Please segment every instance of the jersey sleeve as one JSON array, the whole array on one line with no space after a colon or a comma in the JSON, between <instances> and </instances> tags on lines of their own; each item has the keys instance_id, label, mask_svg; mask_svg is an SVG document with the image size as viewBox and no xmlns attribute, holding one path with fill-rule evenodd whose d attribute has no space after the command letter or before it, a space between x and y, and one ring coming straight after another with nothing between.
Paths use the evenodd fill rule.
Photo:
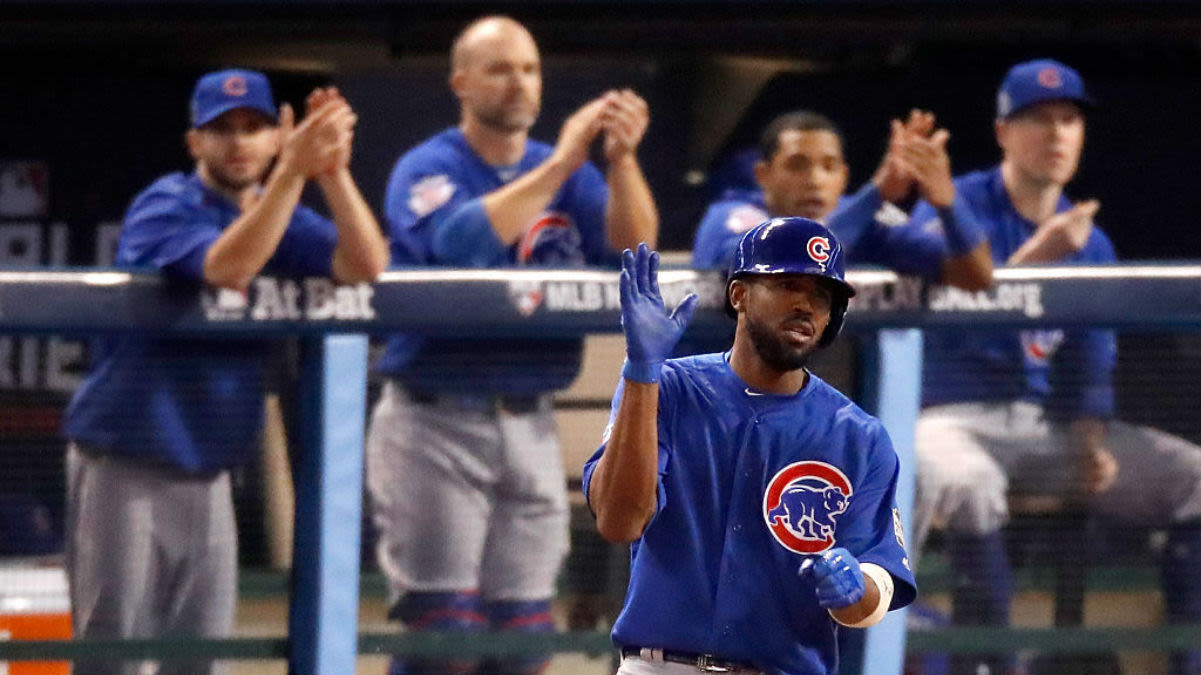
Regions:
<instances>
[{"instance_id":1,"label":"jersey sleeve","mask_svg":"<svg viewBox=\"0 0 1201 675\"><path fill-rule=\"evenodd\" d=\"M874 226L863 233L850 253L852 262L883 265L899 273L918 276L932 282L941 282L943 264L946 259L970 252L985 239L985 235L969 205L957 194L950 208L936 208L923 200L916 205L907 221L897 216L903 213L896 209L883 208L873 216ZM838 224L832 220L832 228Z\"/></svg>"},{"instance_id":2,"label":"jersey sleeve","mask_svg":"<svg viewBox=\"0 0 1201 675\"><path fill-rule=\"evenodd\" d=\"M1116 336L1112 330L1098 329L1082 329L1066 333L1063 344L1057 353L1054 367L1055 385L1048 407L1053 411L1065 411L1068 418L1089 417L1104 419L1112 418L1116 411L1113 381L1117 353Z\"/></svg>"},{"instance_id":3,"label":"jersey sleeve","mask_svg":"<svg viewBox=\"0 0 1201 675\"><path fill-rule=\"evenodd\" d=\"M582 478L582 490L591 511L590 484L597 464L605 452L607 443L615 421L624 390L624 377L619 382L611 403L611 410L608 422L602 436L602 444L585 463ZM663 411L664 400L663 389L661 385L659 403L660 407L659 424L658 462L656 494L656 515L661 511L666 502L664 478L667 469L668 455L666 448L671 446L664 436ZM653 515L650 522L654 521Z\"/></svg>"},{"instance_id":4,"label":"jersey sleeve","mask_svg":"<svg viewBox=\"0 0 1201 675\"><path fill-rule=\"evenodd\" d=\"M592 162L586 162L568 178L552 207L557 207L571 214L574 219L581 238L581 250L588 265L613 266L620 264L619 252L614 250L609 242L606 212L609 196L608 184L600 170Z\"/></svg>"},{"instance_id":5,"label":"jersey sleeve","mask_svg":"<svg viewBox=\"0 0 1201 675\"><path fill-rule=\"evenodd\" d=\"M887 433L878 421L869 428L865 441L870 462L861 485L856 486L847 511L838 521L837 541L851 552L862 563L871 562L887 570L896 582L894 595L889 610L898 609L911 603L916 597L917 589L907 552L900 514L896 501L896 490L900 469L900 464Z\"/></svg>"},{"instance_id":6,"label":"jersey sleeve","mask_svg":"<svg viewBox=\"0 0 1201 675\"><path fill-rule=\"evenodd\" d=\"M271 271L278 274L298 276L332 276L332 259L337 243L337 231L334 223L307 207L298 205L269 264Z\"/></svg>"},{"instance_id":7,"label":"jersey sleeve","mask_svg":"<svg viewBox=\"0 0 1201 675\"><path fill-rule=\"evenodd\" d=\"M724 200L712 203L702 218L696 232L692 254L692 269L705 270L711 269L726 270L730 268L740 240L745 233L768 218L767 214L755 205L745 202L729 200Z\"/></svg>"},{"instance_id":8,"label":"jersey sleeve","mask_svg":"<svg viewBox=\"0 0 1201 675\"><path fill-rule=\"evenodd\" d=\"M487 266L499 262L505 256L505 248L493 230L478 195L471 194L455 167L453 156L439 157L429 148L421 147L407 154L398 161L389 179L385 197L385 215L390 235L392 258L398 263L422 264L439 263L456 265Z\"/></svg>"},{"instance_id":9,"label":"jersey sleeve","mask_svg":"<svg viewBox=\"0 0 1201 675\"><path fill-rule=\"evenodd\" d=\"M172 277L197 281L204 280L204 260L209 248L221 234L221 229L201 211L200 207L168 191L152 189L136 197L126 214L118 246L117 263L124 265L153 267Z\"/></svg>"},{"instance_id":10,"label":"jersey sleeve","mask_svg":"<svg viewBox=\"0 0 1201 675\"><path fill-rule=\"evenodd\" d=\"M856 260L861 239L875 227L879 226L877 214L885 204L875 183L869 181L850 197L842 200L828 218L828 227L847 251L849 257L852 261ZM896 213L904 214L900 210L896 209Z\"/></svg>"}]
</instances>

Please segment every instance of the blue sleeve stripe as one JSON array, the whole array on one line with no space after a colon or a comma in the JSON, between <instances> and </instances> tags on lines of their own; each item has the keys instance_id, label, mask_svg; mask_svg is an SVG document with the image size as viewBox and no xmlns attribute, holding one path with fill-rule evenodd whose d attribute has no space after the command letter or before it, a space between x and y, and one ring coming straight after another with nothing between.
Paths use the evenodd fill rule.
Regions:
<instances>
[{"instance_id":1,"label":"blue sleeve stripe","mask_svg":"<svg viewBox=\"0 0 1201 675\"><path fill-rule=\"evenodd\" d=\"M942 207L937 210L942 223L949 251L954 256L966 255L978 247L985 238L985 234L976 221L971 211L957 194L950 207Z\"/></svg>"},{"instance_id":2,"label":"blue sleeve stripe","mask_svg":"<svg viewBox=\"0 0 1201 675\"><path fill-rule=\"evenodd\" d=\"M855 250L859 242L875 223L875 214L883 203L882 196L873 182L869 181L851 197L842 202L829 219L829 227L853 258L858 257Z\"/></svg>"}]
</instances>

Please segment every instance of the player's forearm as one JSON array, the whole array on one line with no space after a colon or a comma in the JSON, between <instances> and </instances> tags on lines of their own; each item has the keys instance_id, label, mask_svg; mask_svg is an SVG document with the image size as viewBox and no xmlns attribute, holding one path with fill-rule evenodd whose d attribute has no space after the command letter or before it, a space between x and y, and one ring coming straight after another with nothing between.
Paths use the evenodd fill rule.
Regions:
<instances>
[{"instance_id":1,"label":"player's forearm","mask_svg":"<svg viewBox=\"0 0 1201 675\"><path fill-rule=\"evenodd\" d=\"M511 245L521 237L534 219L547 208L556 193L573 172L569 165L553 155L544 162L507 185L484 196L481 202L498 237L505 246Z\"/></svg>"},{"instance_id":2,"label":"player's forearm","mask_svg":"<svg viewBox=\"0 0 1201 675\"><path fill-rule=\"evenodd\" d=\"M657 383L640 383L627 380L612 430L592 478L589 501L596 516L598 530L605 539L615 543L624 543L637 540L655 512L658 463L657 413L658 387Z\"/></svg>"},{"instance_id":3,"label":"player's forearm","mask_svg":"<svg viewBox=\"0 0 1201 675\"><path fill-rule=\"evenodd\" d=\"M204 276L207 284L244 291L274 254L299 201L305 182L303 175L290 170L282 163L272 174L257 201L229 225L208 250L204 263Z\"/></svg>"},{"instance_id":4,"label":"player's forearm","mask_svg":"<svg viewBox=\"0 0 1201 675\"><path fill-rule=\"evenodd\" d=\"M609 187L609 197L606 206L606 228L610 244L614 250L632 249L644 241L651 248L656 248L659 225L659 218L653 196L635 156L631 153L609 165L606 179Z\"/></svg>"},{"instance_id":5,"label":"player's forearm","mask_svg":"<svg viewBox=\"0 0 1201 675\"><path fill-rule=\"evenodd\" d=\"M323 175L318 180L338 231L338 241L333 258L333 274L336 279L343 282L373 281L388 266L389 252L387 240L382 235L379 225L348 170L342 169L333 174Z\"/></svg>"},{"instance_id":6,"label":"player's forearm","mask_svg":"<svg viewBox=\"0 0 1201 675\"><path fill-rule=\"evenodd\" d=\"M865 589L863 598L855 604L842 608L829 610L830 615L842 625L855 626L869 617L877 608L880 602L880 594L876 583L869 577L865 577L864 583Z\"/></svg>"},{"instance_id":7,"label":"player's forearm","mask_svg":"<svg viewBox=\"0 0 1201 675\"><path fill-rule=\"evenodd\" d=\"M892 580L888 572L878 565L869 563L860 565L861 570L864 574L864 595L859 601L852 605L842 608L829 610L830 615L840 624L851 627L864 628L878 623L886 613L894 592Z\"/></svg>"},{"instance_id":8,"label":"player's forearm","mask_svg":"<svg viewBox=\"0 0 1201 675\"><path fill-rule=\"evenodd\" d=\"M1106 421L1098 418L1086 417L1079 417L1071 422L1070 427L1072 442L1080 449L1089 450L1104 446L1108 433L1108 425Z\"/></svg>"},{"instance_id":9,"label":"player's forearm","mask_svg":"<svg viewBox=\"0 0 1201 675\"><path fill-rule=\"evenodd\" d=\"M1068 242L1052 228L1040 228L1013 253L1005 263L1009 265L1052 263L1057 262L1073 252Z\"/></svg>"},{"instance_id":10,"label":"player's forearm","mask_svg":"<svg viewBox=\"0 0 1201 675\"><path fill-rule=\"evenodd\" d=\"M941 281L945 284L973 291L986 289L992 284L994 265L991 255L990 245L988 241L982 241L977 247L966 254L947 258L943 261Z\"/></svg>"},{"instance_id":11,"label":"player's forearm","mask_svg":"<svg viewBox=\"0 0 1201 675\"><path fill-rule=\"evenodd\" d=\"M978 223L972 210L962 198L957 195L948 178L945 193L939 202L930 201L938 215L945 240L946 253L941 268L941 282L969 290L983 290L992 284L994 266L988 237L983 227Z\"/></svg>"}]
</instances>

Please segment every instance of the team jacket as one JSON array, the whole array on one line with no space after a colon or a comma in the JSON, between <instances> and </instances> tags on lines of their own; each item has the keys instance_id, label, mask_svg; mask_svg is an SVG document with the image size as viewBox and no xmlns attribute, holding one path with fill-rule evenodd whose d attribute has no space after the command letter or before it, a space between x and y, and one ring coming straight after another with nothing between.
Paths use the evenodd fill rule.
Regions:
<instances>
[{"instance_id":1,"label":"team jacket","mask_svg":"<svg viewBox=\"0 0 1201 675\"><path fill-rule=\"evenodd\" d=\"M393 262L402 265L492 268L525 266L574 267L585 265L615 265L618 258L607 246L604 215L609 190L600 171L589 162L571 175L520 240L507 248L500 243L482 207L480 199L545 161L554 149L549 145L529 140L524 156L515 166L490 167L472 150L459 129L453 127L438 134L403 155L392 171L386 194L385 211L390 232ZM391 337L376 368L416 390L477 394L483 392L531 394L564 388L577 376L581 354L581 339L425 338L401 334ZM471 307L447 307L447 311L469 315ZM537 292L513 300L537 302Z\"/></svg>"},{"instance_id":2,"label":"team jacket","mask_svg":"<svg viewBox=\"0 0 1201 675\"><path fill-rule=\"evenodd\" d=\"M1062 329L1051 327L1034 330L997 329L981 330L926 330L924 343L923 406L969 401L998 401L1024 399L1045 404L1053 415L1069 418L1080 416L1107 418L1114 414L1113 372L1116 360L1116 340L1113 331L1098 329ZM971 173L955 179L956 190L987 234L995 262L1001 266L1032 235L1036 226L1016 212L1005 189L999 166L989 170ZM1109 264L1117 260L1111 242L1095 225L1084 247L1058 264ZM938 230L938 218L927 205L919 205L913 216L913 227L928 230ZM1064 212L1073 205L1062 196L1057 211Z\"/></svg>"},{"instance_id":3,"label":"team jacket","mask_svg":"<svg viewBox=\"0 0 1201 675\"><path fill-rule=\"evenodd\" d=\"M894 498L900 464L882 424L814 375L796 396L753 394L729 367L722 353L668 360L663 369L659 395L657 508L642 537L631 545L630 583L624 606L613 628L613 641L624 647L648 647L709 654L753 664L767 673L837 673L836 622L817 604L814 585L797 574L804 556L843 546L862 562L872 562L889 571L896 580L891 610L910 604L916 594ZM603 445L584 466L583 483L586 496L597 461L606 449ZM613 401L614 416L623 391L620 385Z\"/></svg>"},{"instance_id":4,"label":"team jacket","mask_svg":"<svg viewBox=\"0 0 1201 675\"><path fill-rule=\"evenodd\" d=\"M101 337L92 341L90 370L65 411L64 432L69 439L102 451L170 466L188 473L206 473L236 465L253 457L262 416L262 369L267 346L263 341L165 338L123 335ZM198 176L175 173L159 179L135 198L126 214L116 257L117 266L157 270L192 294L203 281L203 261L210 246L239 214L238 207L204 186ZM298 207L264 273L285 276L330 276L337 231L333 223L306 208Z\"/></svg>"}]
</instances>

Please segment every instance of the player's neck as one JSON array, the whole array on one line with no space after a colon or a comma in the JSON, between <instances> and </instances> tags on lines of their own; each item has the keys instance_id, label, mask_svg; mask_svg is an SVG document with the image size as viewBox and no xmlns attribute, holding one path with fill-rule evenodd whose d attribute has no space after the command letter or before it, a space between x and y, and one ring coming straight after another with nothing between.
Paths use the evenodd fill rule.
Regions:
<instances>
[{"instance_id":1,"label":"player's neck","mask_svg":"<svg viewBox=\"0 0 1201 675\"><path fill-rule=\"evenodd\" d=\"M459 127L471 149L491 166L510 166L518 163L524 155L528 136L527 131L506 131L487 126L474 117L466 116Z\"/></svg>"},{"instance_id":2,"label":"player's neck","mask_svg":"<svg viewBox=\"0 0 1201 675\"><path fill-rule=\"evenodd\" d=\"M755 352L754 347L749 344L736 341L730 353L729 364L734 373L756 392L783 395L792 395L801 391L807 383L809 373L803 368L782 372L769 367Z\"/></svg>"},{"instance_id":3,"label":"player's neck","mask_svg":"<svg viewBox=\"0 0 1201 675\"><path fill-rule=\"evenodd\" d=\"M1002 176L1006 190L1015 209L1021 216L1036 224L1043 223L1057 212L1059 203L1063 192L1063 184L1035 180L1025 175L1010 162L1003 162L1001 166Z\"/></svg>"}]
</instances>

